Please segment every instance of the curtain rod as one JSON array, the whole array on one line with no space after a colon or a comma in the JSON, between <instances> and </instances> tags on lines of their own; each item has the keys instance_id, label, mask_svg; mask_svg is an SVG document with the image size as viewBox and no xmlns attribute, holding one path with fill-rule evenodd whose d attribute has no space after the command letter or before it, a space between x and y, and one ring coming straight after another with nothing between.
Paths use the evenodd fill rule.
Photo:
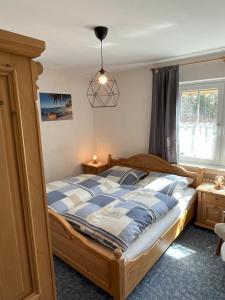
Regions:
<instances>
[{"instance_id":1,"label":"curtain rod","mask_svg":"<svg viewBox=\"0 0 225 300\"><path fill-rule=\"evenodd\" d=\"M184 66L194 64L207 62L211 61L224 60L225 63L225 56L223 56L221 57L211 58L199 60L190 62L183 63L177 64L180 66ZM159 67L155 67L157 68L152 68L150 69L151 71L155 69L157 70Z\"/></svg>"}]
</instances>

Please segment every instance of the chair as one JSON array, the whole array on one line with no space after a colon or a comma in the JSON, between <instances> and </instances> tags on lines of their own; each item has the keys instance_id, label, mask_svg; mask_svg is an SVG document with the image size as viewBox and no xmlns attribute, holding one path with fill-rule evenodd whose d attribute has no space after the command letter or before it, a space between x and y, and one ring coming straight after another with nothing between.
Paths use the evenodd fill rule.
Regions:
<instances>
[{"instance_id":1,"label":"chair","mask_svg":"<svg viewBox=\"0 0 225 300\"><path fill-rule=\"evenodd\" d=\"M217 244L216 251L216 255L219 256L221 251L222 242L225 241L225 211L223 211L223 217L222 222L224 223L217 223L214 228L214 232L218 235L219 238Z\"/></svg>"}]
</instances>

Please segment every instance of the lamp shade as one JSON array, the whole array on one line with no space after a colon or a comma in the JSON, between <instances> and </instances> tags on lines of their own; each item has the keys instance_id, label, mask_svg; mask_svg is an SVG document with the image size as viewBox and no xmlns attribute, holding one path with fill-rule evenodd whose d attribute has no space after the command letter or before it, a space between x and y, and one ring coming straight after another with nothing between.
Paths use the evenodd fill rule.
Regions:
<instances>
[{"instance_id":1,"label":"lamp shade","mask_svg":"<svg viewBox=\"0 0 225 300\"><path fill-rule=\"evenodd\" d=\"M224 186L225 179L224 176L220 175L219 175L215 177L215 186L218 188L220 188Z\"/></svg>"},{"instance_id":2,"label":"lamp shade","mask_svg":"<svg viewBox=\"0 0 225 300\"><path fill-rule=\"evenodd\" d=\"M117 106L119 97L120 95L119 89L116 81L111 74L110 74L106 71L102 69L98 71L92 79L89 85L87 93L87 96L89 100L91 106L95 108L100 107L113 107Z\"/></svg>"}]
</instances>

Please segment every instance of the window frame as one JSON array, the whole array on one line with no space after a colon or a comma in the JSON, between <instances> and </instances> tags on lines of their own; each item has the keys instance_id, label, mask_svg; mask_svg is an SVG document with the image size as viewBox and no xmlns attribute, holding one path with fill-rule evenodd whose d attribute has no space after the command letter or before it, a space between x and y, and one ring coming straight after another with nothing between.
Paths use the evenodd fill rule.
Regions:
<instances>
[{"instance_id":1,"label":"window frame","mask_svg":"<svg viewBox=\"0 0 225 300\"><path fill-rule=\"evenodd\" d=\"M183 82L179 84L179 93L177 109L177 142L178 140L177 147L178 159L179 163L186 164L190 163L192 164L211 165L215 166L216 165L225 165L225 152L222 156L222 151L225 146L225 139L224 135L225 129L225 108L224 99L225 83L225 79L219 80L213 79L215 80L206 80L187 82ZM192 158L190 157L180 156L179 147L179 124L181 105L181 93L185 91L198 90L203 90L206 89L218 89L219 91L218 97L217 118L218 131L219 133L217 137L216 142L215 149L217 150L215 154L215 158L213 160L209 159Z\"/></svg>"}]
</instances>

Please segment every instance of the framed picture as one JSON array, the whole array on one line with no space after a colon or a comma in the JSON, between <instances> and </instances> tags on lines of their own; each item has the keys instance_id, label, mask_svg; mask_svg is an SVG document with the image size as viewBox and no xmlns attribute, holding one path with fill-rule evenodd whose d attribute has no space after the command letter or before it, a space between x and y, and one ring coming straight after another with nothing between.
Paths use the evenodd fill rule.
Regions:
<instances>
[{"instance_id":1,"label":"framed picture","mask_svg":"<svg viewBox=\"0 0 225 300\"><path fill-rule=\"evenodd\" d=\"M72 102L71 95L69 94L48 93L47 93L40 93L40 101L41 115L42 121L52 121L67 120L71 120L73 119L72 108Z\"/></svg>"}]
</instances>

